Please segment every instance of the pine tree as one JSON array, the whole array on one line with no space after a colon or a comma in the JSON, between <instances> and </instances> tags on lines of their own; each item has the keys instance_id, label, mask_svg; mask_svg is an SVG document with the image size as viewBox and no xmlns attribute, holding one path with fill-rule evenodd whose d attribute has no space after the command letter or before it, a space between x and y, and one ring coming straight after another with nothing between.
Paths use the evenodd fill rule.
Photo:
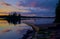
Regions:
<instances>
[{"instance_id":1,"label":"pine tree","mask_svg":"<svg viewBox=\"0 0 60 39\"><path fill-rule=\"evenodd\" d=\"M56 8L56 18L54 23L60 23L60 0L59 1Z\"/></svg>"}]
</instances>

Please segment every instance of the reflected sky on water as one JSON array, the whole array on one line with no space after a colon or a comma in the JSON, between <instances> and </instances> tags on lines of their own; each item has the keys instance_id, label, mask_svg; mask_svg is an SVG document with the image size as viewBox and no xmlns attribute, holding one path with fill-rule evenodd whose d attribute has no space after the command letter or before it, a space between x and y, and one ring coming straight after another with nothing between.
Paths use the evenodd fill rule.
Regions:
<instances>
[{"instance_id":1,"label":"reflected sky on water","mask_svg":"<svg viewBox=\"0 0 60 39\"><path fill-rule=\"evenodd\" d=\"M55 18L30 18L32 19L27 20L29 19L25 20L21 20L21 23L26 22L36 24L49 24L54 22ZM15 25L11 23L8 23L7 20L0 20L0 28L6 28L15 26L19 26L21 24L17 24Z\"/></svg>"},{"instance_id":2,"label":"reflected sky on water","mask_svg":"<svg viewBox=\"0 0 60 39\"><path fill-rule=\"evenodd\" d=\"M21 24L17 24L15 25L7 22L7 20L0 20L0 38L3 39L15 39L22 38L24 34L25 34L27 30L33 30L32 27L31 27L24 23L22 22L26 22L34 24L46 24L53 23L55 19L53 18L47 18L49 19L45 18L35 18L37 19L33 18L29 20L21 20Z\"/></svg>"}]
</instances>

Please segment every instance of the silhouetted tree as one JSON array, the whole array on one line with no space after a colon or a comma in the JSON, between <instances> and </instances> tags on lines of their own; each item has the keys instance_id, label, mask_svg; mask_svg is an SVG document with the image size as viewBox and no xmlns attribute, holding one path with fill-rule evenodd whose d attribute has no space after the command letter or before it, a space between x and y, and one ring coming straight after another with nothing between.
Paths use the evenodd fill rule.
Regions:
<instances>
[{"instance_id":1,"label":"silhouetted tree","mask_svg":"<svg viewBox=\"0 0 60 39\"><path fill-rule=\"evenodd\" d=\"M21 15L19 13L18 16L16 12L12 13L14 14L9 14L8 18L7 16L6 19L8 22L9 23L11 23L15 25L16 23L17 25L17 21L20 25L21 21Z\"/></svg>"},{"instance_id":2,"label":"silhouetted tree","mask_svg":"<svg viewBox=\"0 0 60 39\"><path fill-rule=\"evenodd\" d=\"M17 24L18 19L17 18L17 14L18 13L14 12L12 17L10 18L13 20L11 20L13 24Z\"/></svg>"},{"instance_id":3,"label":"silhouetted tree","mask_svg":"<svg viewBox=\"0 0 60 39\"><path fill-rule=\"evenodd\" d=\"M55 23L60 23L60 0L59 1L56 8L56 16Z\"/></svg>"},{"instance_id":4,"label":"silhouetted tree","mask_svg":"<svg viewBox=\"0 0 60 39\"><path fill-rule=\"evenodd\" d=\"M55 23L60 23L60 0L59 0L58 4L56 8L56 16ZM56 24L56 27L55 28L57 33L56 34L56 38L59 39L60 37L60 33L59 35L60 31L60 24Z\"/></svg>"},{"instance_id":5,"label":"silhouetted tree","mask_svg":"<svg viewBox=\"0 0 60 39\"><path fill-rule=\"evenodd\" d=\"M17 24L18 19L17 18L17 13L15 11L12 16L10 13L9 16L6 18L9 24L10 23Z\"/></svg>"},{"instance_id":6,"label":"silhouetted tree","mask_svg":"<svg viewBox=\"0 0 60 39\"><path fill-rule=\"evenodd\" d=\"M19 13L18 18L18 22L20 25L21 21L21 15Z\"/></svg>"},{"instance_id":7,"label":"silhouetted tree","mask_svg":"<svg viewBox=\"0 0 60 39\"><path fill-rule=\"evenodd\" d=\"M8 22L9 23L11 23L11 19L12 15L10 13L6 19Z\"/></svg>"}]
</instances>

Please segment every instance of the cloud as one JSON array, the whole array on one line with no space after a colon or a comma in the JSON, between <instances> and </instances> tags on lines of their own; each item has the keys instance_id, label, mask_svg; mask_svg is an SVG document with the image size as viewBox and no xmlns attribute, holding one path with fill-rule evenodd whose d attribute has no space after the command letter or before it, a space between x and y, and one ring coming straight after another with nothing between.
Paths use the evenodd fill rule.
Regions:
<instances>
[{"instance_id":1,"label":"cloud","mask_svg":"<svg viewBox=\"0 0 60 39\"><path fill-rule=\"evenodd\" d=\"M54 11L55 9L54 9L56 7L57 0L19 0L19 1L17 1L16 6L11 6L11 4L14 4L12 3L10 4L10 5L7 5L7 4L3 3L3 5L6 5L10 7L6 7L4 11L7 11L8 8L8 11L17 11L17 12L32 12L32 13L38 13L38 15L40 15L39 13L45 13L46 14L46 13L49 13L47 15L50 14L51 15L51 13L54 13ZM15 1L14 1L15 2ZM7 8L7 9L6 9ZM39 12L39 13L38 13Z\"/></svg>"},{"instance_id":2,"label":"cloud","mask_svg":"<svg viewBox=\"0 0 60 39\"><path fill-rule=\"evenodd\" d=\"M36 2L31 2L30 5L32 7L36 7Z\"/></svg>"},{"instance_id":3,"label":"cloud","mask_svg":"<svg viewBox=\"0 0 60 39\"><path fill-rule=\"evenodd\" d=\"M52 9L56 7L56 2L57 4L58 0L21 0L23 1L19 1L18 4L19 6L30 7L43 7L47 8L47 7Z\"/></svg>"},{"instance_id":4,"label":"cloud","mask_svg":"<svg viewBox=\"0 0 60 39\"><path fill-rule=\"evenodd\" d=\"M4 3L0 3L1 9L0 7L0 12L30 12L30 10L19 9L18 7L8 4Z\"/></svg>"},{"instance_id":5,"label":"cloud","mask_svg":"<svg viewBox=\"0 0 60 39\"><path fill-rule=\"evenodd\" d=\"M30 12L30 10L26 10L18 9L11 7L5 7L4 9L0 9L0 12L26 12ZM8 14L9 14L10 13L8 13Z\"/></svg>"},{"instance_id":6,"label":"cloud","mask_svg":"<svg viewBox=\"0 0 60 39\"><path fill-rule=\"evenodd\" d=\"M39 7L29 7L28 7L21 6L16 8L20 8L18 9L22 10L20 9L25 10L35 11L39 12L37 11L49 11L50 9L49 8Z\"/></svg>"},{"instance_id":7,"label":"cloud","mask_svg":"<svg viewBox=\"0 0 60 39\"><path fill-rule=\"evenodd\" d=\"M46 17L48 15L48 16L52 16L55 15L55 8L56 8L56 3L58 2L58 0L22 0L22 2L21 1L18 2L19 7L21 6L23 6L24 8L19 8L19 9L28 9L28 10L31 10L32 13L38 13L38 15L41 15L39 13L45 14ZM38 12L39 12L39 13ZM48 15L49 14L49 15Z\"/></svg>"},{"instance_id":8,"label":"cloud","mask_svg":"<svg viewBox=\"0 0 60 39\"><path fill-rule=\"evenodd\" d=\"M0 2L0 5L9 6L10 6L12 5L4 2Z\"/></svg>"},{"instance_id":9,"label":"cloud","mask_svg":"<svg viewBox=\"0 0 60 39\"><path fill-rule=\"evenodd\" d=\"M17 2L18 7L19 6L30 7L35 7L35 4L37 3L27 0L24 0Z\"/></svg>"}]
</instances>

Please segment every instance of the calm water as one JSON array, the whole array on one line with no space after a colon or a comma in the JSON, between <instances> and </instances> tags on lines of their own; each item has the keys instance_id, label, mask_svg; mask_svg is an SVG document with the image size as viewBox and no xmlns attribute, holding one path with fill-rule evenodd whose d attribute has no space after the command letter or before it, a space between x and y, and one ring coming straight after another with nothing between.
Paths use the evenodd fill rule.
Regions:
<instances>
[{"instance_id":1,"label":"calm water","mask_svg":"<svg viewBox=\"0 0 60 39\"><path fill-rule=\"evenodd\" d=\"M54 22L55 18L32 18L29 20L22 20L22 22L27 22L35 24L49 24Z\"/></svg>"},{"instance_id":2,"label":"calm water","mask_svg":"<svg viewBox=\"0 0 60 39\"><path fill-rule=\"evenodd\" d=\"M21 24L18 24L16 25L8 23L6 20L0 20L0 39L15 39L22 38L28 29L29 30L33 30L32 27L28 26L29 25L22 23L25 22L36 24L46 24L53 23L55 19L56 18L40 18L32 19L32 17L29 21L28 19L26 20L21 20Z\"/></svg>"}]
</instances>

